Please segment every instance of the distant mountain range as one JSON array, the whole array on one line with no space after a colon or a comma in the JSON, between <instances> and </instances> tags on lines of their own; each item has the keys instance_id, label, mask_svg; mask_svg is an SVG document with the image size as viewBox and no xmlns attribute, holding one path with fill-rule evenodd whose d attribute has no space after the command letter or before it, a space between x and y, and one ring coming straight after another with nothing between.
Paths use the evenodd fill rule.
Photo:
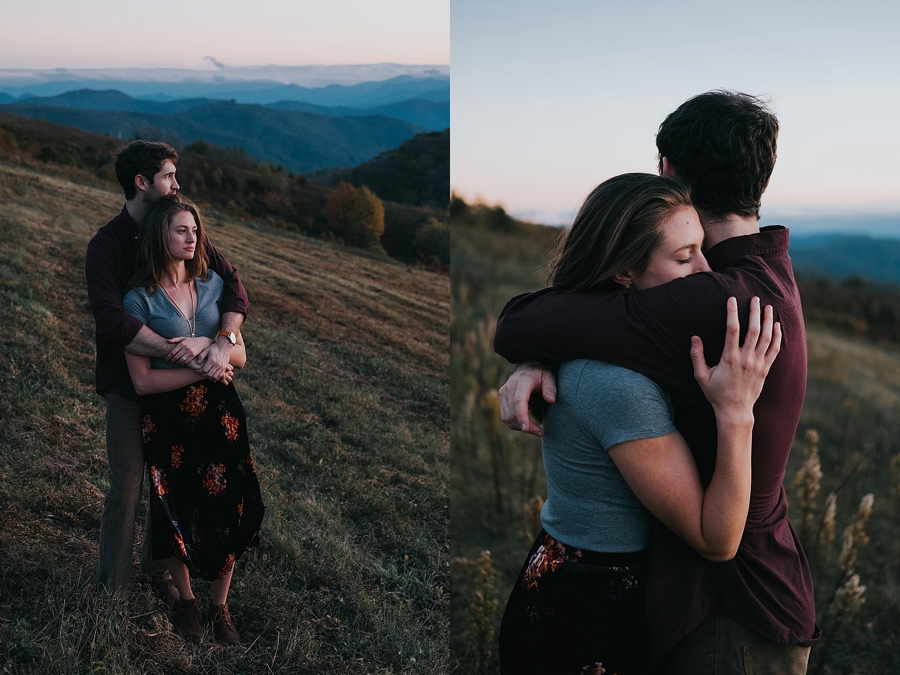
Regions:
<instances>
[{"instance_id":1,"label":"distant mountain range","mask_svg":"<svg viewBox=\"0 0 900 675\"><path fill-rule=\"evenodd\" d=\"M394 147L426 129L402 120L376 115L361 117L334 117L303 112L269 109L261 106L218 101L167 114L67 108L43 105L8 104L0 105L0 109L10 114L42 120L129 140L137 137L166 140L180 146L202 139L224 147L241 148L250 155L301 173L329 167L354 166Z\"/></svg>"},{"instance_id":2,"label":"distant mountain range","mask_svg":"<svg viewBox=\"0 0 900 675\"><path fill-rule=\"evenodd\" d=\"M881 239L858 235L836 234L823 234L792 238L789 252L795 272L799 276L820 276L840 279L855 276L875 281L900 284L900 240L892 239Z\"/></svg>"},{"instance_id":3,"label":"distant mountain range","mask_svg":"<svg viewBox=\"0 0 900 675\"><path fill-rule=\"evenodd\" d=\"M154 100L134 98L116 90L99 90L82 89L48 97L24 97L11 102L10 97L0 98L0 103L14 103L18 105L59 107L83 110L95 110L145 113L163 115L187 111L217 101L209 98L177 99L163 102ZM335 117L340 117L381 115L403 120L429 130L438 131L446 129L450 123L450 101L439 102L417 99L413 99L367 109L363 108L322 106L294 100L283 100L263 105L268 108L310 113Z\"/></svg>"},{"instance_id":4,"label":"distant mountain range","mask_svg":"<svg viewBox=\"0 0 900 675\"><path fill-rule=\"evenodd\" d=\"M55 96L62 93L81 89L102 90L116 90L133 97L164 102L179 98L207 98L257 104L275 103L284 100L292 100L324 106L349 106L359 108L371 108L414 99L448 103L450 99L450 76L434 69L426 69L418 76L405 74L383 80L358 82L354 84L332 84L316 87L303 86L290 81L271 79L236 79L223 76L172 80L158 79L130 79L122 74L90 77L91 71L85 71L86 77L69 77L53 79L4 75L7 71L0 70L0 93L19 103L23 98ZM138 78L140 72L135 72L131 77Z\"/></svg>"}]
</instances>

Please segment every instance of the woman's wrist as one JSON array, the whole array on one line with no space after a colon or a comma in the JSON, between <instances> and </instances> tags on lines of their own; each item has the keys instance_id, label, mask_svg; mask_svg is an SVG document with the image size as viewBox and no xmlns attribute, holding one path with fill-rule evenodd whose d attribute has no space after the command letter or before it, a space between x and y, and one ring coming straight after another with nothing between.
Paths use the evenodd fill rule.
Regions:
<instances>
[{"instance_id":1,"label":"woman's wrist","mask_svg":"<svg viewBox=\"0 0 900 675\"><path fill-rule=\"evenodd\" d=\"M721 435L724 431L741 432L752 432L755 420L752 410L731 409L727 408L717 409L715 411L718 433Z\"/></svg>"}]
</instances>

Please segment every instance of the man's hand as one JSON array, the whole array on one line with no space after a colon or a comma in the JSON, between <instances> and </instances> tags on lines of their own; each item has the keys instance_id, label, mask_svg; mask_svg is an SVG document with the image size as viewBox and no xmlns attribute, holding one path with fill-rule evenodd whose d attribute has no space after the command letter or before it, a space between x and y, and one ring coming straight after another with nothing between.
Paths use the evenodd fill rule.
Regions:
<instances>
[{"instance_id":1,"label":"man's hand","mask_svg":"<svg viewBox=\"0 0 900 675\"><path fill-rule=\"evenodd\" d=\"M195 369L198 373L214 380L221 380L227 368L230 368L229 360L230 352L232 346L228 340L224 339L217 339L205 349L197 356L196 361L199 367Z\"/></svg>"},{"instance_id":2,"label":"man's hand","mask_svg":"<svg viewBox=\"0 0 900 675\"><path fill-rule=\"evenodd\" d=\"M519 430L539 437L543 437L543 430L531 420L528 408L530 396L535 390L540 389L543 399L548 403L555 402L557 390L555 377L550 371L536 364L530 363L524 363L518 365L515 371L500 389L501 418L506 426L513 430Z\"/></svg>"},{"instance_id":3,"label":"man's hand","mask_svg":"<svg viewBox=\"0 0 900 675\"><path fill-rule=\"evenodd\" d=\"M185 365L196 358L207 348L213 343L213 339L203 336L199 337L177 337L167 340L168 344L173 345L172 349L166 357L166 361L179 363Z\"/></svg>"}]
</instances>

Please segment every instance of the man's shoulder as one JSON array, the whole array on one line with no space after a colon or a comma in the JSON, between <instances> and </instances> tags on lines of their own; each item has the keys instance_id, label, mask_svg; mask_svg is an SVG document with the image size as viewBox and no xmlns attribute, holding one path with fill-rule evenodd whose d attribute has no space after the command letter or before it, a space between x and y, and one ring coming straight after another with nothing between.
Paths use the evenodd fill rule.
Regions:
<instances>
[{"instance_id":1,"label":"man's shoulder","mask_svg":"<svg viewBox=\"0 0 900 675\"><path fill-rule=\"evenodd\" d=\"M88 246L118 241L120 232L127 224L123 222L122 211L97 230L92 237Z\"/></svg>"}]
</instances>

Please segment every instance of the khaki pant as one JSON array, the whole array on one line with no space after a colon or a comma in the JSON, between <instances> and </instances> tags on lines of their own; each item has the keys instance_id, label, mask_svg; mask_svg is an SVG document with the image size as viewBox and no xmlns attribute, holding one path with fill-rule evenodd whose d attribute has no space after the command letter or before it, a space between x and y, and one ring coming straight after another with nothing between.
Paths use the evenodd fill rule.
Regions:
<instances>
[{"instance_id":1,"label":"khaki pant","mask_svg":"<svg viewBox=\"0 0 900 675\"><path fill-rule=\"evenodd\" d=\"M100 529L97 581L110 592L120 592L128 588L132 564L136 517L141 497L141 491L144 472L144 460L141 430L141 417L139 404L114 394L106 393L106 440L110 478L109 489L105 499ZM148 573L162 573L165 569L164 561L153 561L151 556L150 535L150 511L148 507L145 525L145 536L141 553L141 568Z\"/></svg>"},{"instance_id":2,"label":"khaki pant","mask_svg":"<svg viewBox=\"0 0 900 675\"><path fill-rule=\"evenodd\" d=\"M805 675L811 647L778 644L764 637L738 621L719 614L712 614L663 657L662 672L668 675Z\"/></svg>"}]
</instances>

